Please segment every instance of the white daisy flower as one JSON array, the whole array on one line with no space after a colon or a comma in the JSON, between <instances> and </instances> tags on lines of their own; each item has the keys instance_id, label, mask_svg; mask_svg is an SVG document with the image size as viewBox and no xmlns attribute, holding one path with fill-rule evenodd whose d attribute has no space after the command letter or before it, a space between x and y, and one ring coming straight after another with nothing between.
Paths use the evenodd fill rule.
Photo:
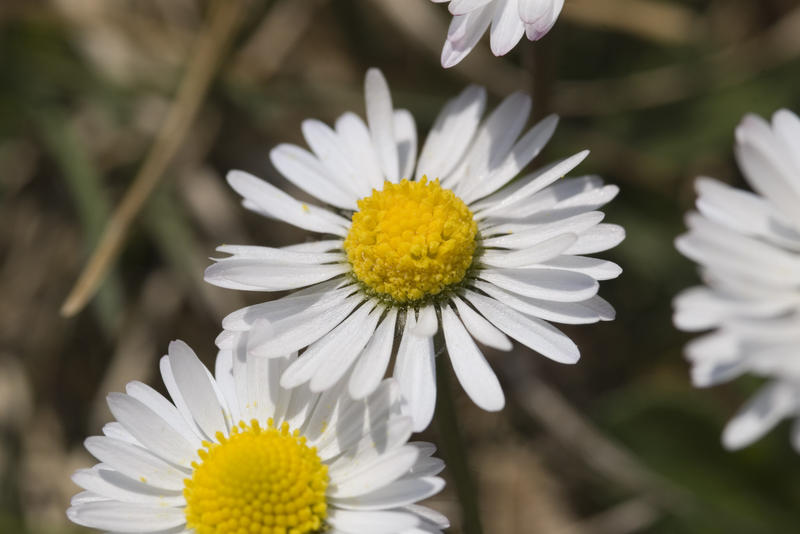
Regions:
<instances>
[{"instance_id":1,"label":"white daisy flower","mask_svg":"<svg viewBox=\"0 0 800 534\"><path fill-rule=\"evenodd\" d=\"M246 532L281 534L378 532L412 534L438 533L448 526L445 517L415 503L440 491L445 482L437 476L445 464L431 455L436 448L426 443L406 443L411 433L411 420L400 413L401 397L396 382L387 379L366 400L354 401L335 388L321 395L302 388L287 390L278 387L278 377L297 356L269 359L244 357L244 351L221 350L216 361L216 377L211 375L185 343L171 342L168 356L161 358L161 373L172 403L144 383L130 382L125 393L110 393L107 403L117 421L105 425L102 436L89 437L84 445L101 463L73 474L73 481L86 490L74 496L66 515L77 524L116 533L199 534Z\"/></svg>"},{"instance_id":2,"label":"white daisy flower","mask_svg":"<svg viewBox=\"0 0 800 534\"><path fill-rule=\"evenodd\" d=\"M509 96L482 122L486 96L484 89L472 85L444 106L417 160L417 135L411 113L393 108L387 84L379 71L370 69L366 77L367 124L351 112L336 120L335 130L316 120L306 120L301 127L313 153L294 145L280 145L269 153L273 164L291 183L331 206L332 210L300 202L268 183L238 170L228 174L228 182L244 198L243 205L264 215L329 237L318 241L281 248L224 245L217 250L231 255L208 267L205 280L222 287L260 291L303 290L276 300L241 309L225 318L218 344L224 348L236 343L240 335L250 331L249 353L269 358L282 356L286 351L305 350L281 377L281 386L294 387L308 383L311 391L323 391L337 383L351 367L348 390L354 398L363 398L376 388L389 366L397 331L399 338L393 373L399 382L417 431L424 429L432 418L436 396L434 338L440 326L453 368L466 393L481 408L495 412L504 406L504 396L497 378L473 339L493 348L511 350L510 337L558 362L576 363L580 351L568 337L545 321L578 324L613 319L614 309L597 294L599 280L617 277L621 270L614 263L584 256L611 248L622 240L625 232L618 226L600 223L604 216L598 209L619 192L594 175L560 180L589 154L584 151L511 182L541 150L555 130L557 119L550 115L520 137L532 103L523 93Z\"/></svg>"},{"instance_id":3,"label":"white daisy flower","mask_svg":"<svg viewBox=\"0 0 800 534\"><path fill-rule=\"evenodd\" d=\"M696 183L698 211L687 214L688 232L675 240L678 251L700 264L704 285L687 289L676 297L674 321L678 328L688 331L714 330L687 344L686 355L692 365L692 380L697 387L705 387L726 381L748 372L771 378L763 388L728 424L723 434L723 444L729 449L737 449L753 443L784 418L800 416L800 240L800 119L790 111L782 110L774 114L771 125L760 117L747 115L736 129L736 155L738 163L754 193L731 187L711 178L699 178ZM800 422L798 418L793 429L793 444L800 451Z\"/></svg>"},{"instance_id":4,"label":"white daisy flower","mask_svg":"<svg viewBox=\"0 0 800 534\"><path fill-rule=\"evenodd\" d=\"M494 56L501 56L513 49L524 35L531 41L538 40L546 34L555 23L563 7L564 0L431 0L438 3L450 2L448 8L453 16L441 57L442 66L448 68L457 64L468 55L490 26L490 46Z\"/></svg>"}]
</instances>

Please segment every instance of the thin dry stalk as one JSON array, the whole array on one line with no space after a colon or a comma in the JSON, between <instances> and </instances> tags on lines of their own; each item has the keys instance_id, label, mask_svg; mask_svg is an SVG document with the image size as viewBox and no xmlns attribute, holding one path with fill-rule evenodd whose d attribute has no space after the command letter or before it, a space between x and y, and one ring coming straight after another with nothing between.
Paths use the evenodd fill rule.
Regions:
<instances>
[{"instance_id":1,"label":"thin dry stalk","mask_svg":"<svg viewBox=\"0 0 800 534\"><path fill-rule=\"evenodd\" d=\"M219 0L214 5L206 31L199 36L196 51L181 82L173 103L139 172L107 224L97 247L61 308L61 315L68 317L77 314L94 294L121 250L131 225L156 187L187 133L207 92L214 75L242 17L246 2Z\"/></svg>"}]
</instances>

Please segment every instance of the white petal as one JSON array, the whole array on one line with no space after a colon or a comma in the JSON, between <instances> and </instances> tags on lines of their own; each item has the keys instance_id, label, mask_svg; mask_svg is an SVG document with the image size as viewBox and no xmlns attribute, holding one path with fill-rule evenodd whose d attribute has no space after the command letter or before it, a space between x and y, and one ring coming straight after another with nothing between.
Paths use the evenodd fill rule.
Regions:
<instances>
[{"instance_id":1,"label":"white petal","mask_svg":"<svg viewBox=\"0 0 800 534\"><path fill-rule=\"evenodd\" d=\"M792 112L786 109L780 109L773 114L772 121L773 129L776 137L784 142L784 149L783 153L788 157L793 164L796 171L800 171L800 119Z\"/></svg>"},{"instance_id":2,"label":"white petal","mask_svg":"<svg viewBox=\"0 0 800 534\"><path fill-rule=\"evenodd\" d=\"M460 15L465 14L490 2L494 2L496 0L452 0L448 6L449 12L453 15ZM440 0L442 1L448 1L450 0ZM436 1L441 1L439 0L433 0Z\"/></svg>"},{"instance_id":3,"label":"white petal","mask_svg":"<svg viewBox=\"0 0 800 534\"><path fill-rule=\"evenodd\" d=\"M262 323L258 328L254 328L251 334L249 350L252 354L268 357L278 357L306 347L329 332L339 324L363 299L362 295L357 294L348 297L334 307L327 307L321 310L312 310L308 312L302 312L278 321Z\"/></svg>"},{"instance_id":4,"label":"white petal","mask_svg":"<svg viewBox=\"0 0 800 534\"><path fill-rule=\"evenodd\" d=\"M287 422L291 428L302 428L308 419L309 415L316 405L321 395L311 392L307 385L302 385L289 391L283 388L278 388L281 392L281 400L286 399L290 402L285 406L285 410L281 407L276 413L280 420ZM287 391L288 395L282 393Z\"/></svg>"},{"instance_id":5,"label":"white petal","mask_svg":"<svg viewBox=\"0 0 800 534\"><path fill-rule=\"evenodd\" d=\"M747 403L727 425L723 433L722 441L724 446L729 449L737 449L747 446L761 437L785 417L797 410L799 403L797 388L786 383L776 381L765 386L753 397Z\"/></svg>"},{"instance_id":6,"label":"white petal","mask_svg":"<svg viewBox=\"0 0 800 534\"><path fill-rule=\"evenodd\" d=\"M576 363L581 355L577 347L565 334L543 321L525 316L496 300L468 291L465 297L475 306L478 311L498 328L511 337L543 355L560 363Z\"/></svg>"},{"instance_id":7,"label":"white petal","mask_svg":"<svg viewBox=\"0 0 800 534\"><path fill-rule=\"evenodd\" d=\"M135 438L147 448L166 460L184 466L189 466L197 457L194 447L177 430L172 427L159 415L154 412L143 403L127 395L119 393L110 393L107 398L108 405L113 415Z\"/></svg>"},{"instance_id":8,"label":"white petal","mask_svg":"<svg viewBox=\"0 0 800 534\"><path fill-rule=\"evenodd\" d=\"M408 417L401 415L401 405L403 401L397 381L389 379L383 381L377 390L363 401L356 401L344 398L347 405L339 414L339 420L335 428L329 426L316 443L320 458L325 461L343 454L345 467L338 473L346 473L359 468L367 459L376 457L406 442L397 442L396 438L405 435L406 425L411 425ZM395 419L405 421L396 426L392 423ZM368 446L364 449L365 441Z\"/></svg>"},{"instance_id":9,"label":"white petal","mask_svg":"<svg viewBox=\"0 0 800 534\"><path fill-rule=\"evenodd\" d=\"M242 171L230 171L227 175L227 179L232 188L247 200L247 206L265 215L310 231L332 234L346 237L350 222L346 219L319 207L302 203L268 183Z\"/></svg>"},{"instance_id":10,"label":"white petal","mask_svg":"<svg viewBox=\"0 0 800 534\"><path fill-rule=\"evenodd\" d=\"M438 321L435 308L433 305L428 305L420 309L416 322L415 328L413 332L415 335L431 337L435 335L438 329Z\"/></svg>"},{"instance_id":11,"label":"white petal","mask_svg":"<svg viewBox=\"0 0 800 534\"><path fill-rule=\"evenodd\" d=\"M288 404L291 393L282 389L279 385L280 377L293 359L288 356L284 357L270 358L254 355L248 355L245 350L239 350L235 356L234 375L239 384L239 400L242 412L248 420L255 418L260 421L265 421L272 417L276 420L283 415L283 407Z\"/></svg>"},{"instance_id":12,"label":"white petal","mask_svg":"<svg viewBox=\"0 0 800 534\"><path fill-rule=\"evenodd\" d=\"M90 469L82 469L75 472L72 476L73 482L83 488L110 499L125 502L148 504L156 506L182 506L186 503L181 490L164 490L125 476L118 471L103 465L97 465Z\"/></svg>"},{"instance_id":13,"label":"white petal","mask_svg":"<svg viewBox=\"0 0 800 534\"><path fill-rule=\"evenodd\" d=\"M327 490L327 494L333 497L344 498L353 497L368 494L385 486L396 480L406 473L416 461L419 456L419 452L415 447L404 446L395 449L369 462L365 462L361 467L346 476L337 478Z\"/></svg>"},{"instance_id":14,"label":"white petal","mask_svg":"<svg viewBox=\"0 0 800 534\"><path fill-rule=\"evenodd\" d=\"M83 491L74 495L70 500L70 504L73 506L90 502L95 502L108 501L109 499L91 492L87 491Z\"/></svg>"},{"instance_id":15,"label":"white petal","mask_svg":"<svg viewBox=\"0 0 800 534\"><path fill-rule=\"evenodd\" d=\"M500 331L458 297L453 297L452 300L455 304L459 313L460 318L466 328L473 337L485 345L499 350L508 351L513 347L512 342Z\"/></svg>"},{"instance_id":16,"label":"white petal","mask_svg":"<svg viewBox=\"0 0 800 534\"><path fill-rule=\"evenodd\" d=\"M137 480L157 488L174 491L181 491L184 486L183 481L187 474L180 471L165 461L139 446L119 440L102 436L94 436L86 439L84 443L85 447L94 457L132 479Z\"/></svg>"},{"instance_id":17,"label":"white petal","mask_svg":"<svg viewBox=\"0 0 800 534\"><path fill-rule=\"evenodd\" d=\"M792 425L791 430L791 438L790 436L792 446L796 452L800 450L800 419L795 419Z\"/></svg>"},{"instance_id":18,"label":"white petal","mask_svg":"<svg viewBox=\"0 0 800 534\"><path fill-rule=\"evenodd\" d=\"M141 446L141 445L119 422L113 422L107 423L103 426L102 431L105 436Z\"/></svg>"},{"instance_id":19,"label":"white petal","mask_svg":"<svg viewBox=\"0 0 800 534\"><path fill-rule=\"evenodd\" d=\"M343 239L331 239L329 240L318 240L290 245L281 247L282 250L307 253L319 253L343 250Z\"/></svg>"},{"instance_id":20,"label":"white petal","mask_svg":"<svg viewBox=\"0 0 800 534\"><path fill-rule=\"evenodd\" d=\"M427 507L419 505L408 505L405 509L419 515L432 524L442 529L446 529L450 527L450 523L446 516L437 511Z\"/></svg>"},{"instance_id":21,"label":"white petal","mask_svg":"<svg viewBox=\"0 0 800 534\"><path fill-rule=\"evenodd\" d=\"M489 247L516 248L527 248L555 236L567 233L572 233L580 236L596 226L604 219L604 213L600 211L591 211L564 218L547 219L540 223L530 224L523 222L500 224L484 229L482 224L482 233L489 235L498 235L484 240L484 246Z\"/></svg>"},{"instance_id":22,"label":"white petal","mask_svg":"<svg viewBox=\"0 0 800 534\"><path fill-rule=\"evenodd\" d=\"M372 68L367 71L365 82L365 91L367 122L371 133L373 143L386 179L396 183L400 177L399 159L394 132L395 130L393 117L394 113L389 87L382 73L378 69Z\"/></svg>"},{"instance_id":23,"label":"white petal","mask_svg":"<svg viewBox=\"0 0 800 534\"><path fill-rule=\"evenodd\" d=\"M481 408L488 411L500 411L504 406L505 402L502 389L496 376L483 355L462 324L450 307L441 307L442 326L449 356L456 375L463 388L472 401Z\"/></svg>"},{"instance_id":24,"label":"white petal","mask_svg":"<svg viewBox=\"0 0 800 534\"><path fill-rule=\"evenodd\" d=\"M273 322L298 313L325 309L343 302L346 296L355 291L352 286L343 286L344 280L337 278L296 291L284 297L277 299L245 307L231 313L222 320L223 328L227 330L242 331L250 330L257 321L266 319Z\"/></svg>"},{"instance_id":25,"label":"white petal","mask_svg":"<svg viewBox=\"0 0 800 534\"><path fill-rule=\"evenodd\" d=\"M320 394L312 409L308 412L306 420L301 432L307 439L310 445L315 445L328 432L335 432L338 427L338 421L343 411L347 411L353 401L343 394L346 387L345 380L335 384Z\"/></svg>"},{"instance_id":26,"label":"white petal","mask_svg":"<svg viewBox=\"0 0 800 534\"><path fill-rule=\"evenodd\" d=\"M501 165L508 155L527 120L531 106L531 98L524 93L516 92L505 98L486 119L476 133L475 138L469 149L469 155L462 163L458 172L465 175L456 185L456 192L468 204L477 198L472 194L474 190L487 180L492 171L496 169Z\"/></svg>"},{"instance_id":27,"label":"white petal","mask_svg":"<svg viewBox=\"0 0 800 534\"><path fill-rule=\"evenodd\" d=\"M355 399L361 399L375 391L384 375L388 366L392 351L397 313L397 309L393 307L388 312L385 318L377 328L372 338L357 361L349 381L349 394Z\"/></svg>"},{"instance_id":28,"label":"white petal","mask_svg":"<svg viewBox=\"0 0 800 534\"><path fill-rule=\"evenodd\" d=\"M448 101L437 117L422 149L417 167L417 179L425 175L432 179L439 178L443 184L450 184L451 173L460 162L472 139L479 125L486 104L486 90L481 86L470 85L455 98Z\"/></svg>"},{"instance_id":29,"label":"white petal","mask_svg":"<svg viewBox=\"0 0 800 534\"><path fill-rule=\"evenodd\" d=\"M549 165L532 174L522 178L524 184L509 195L505 196L496 203L487 203L487 207L474 214L478 221L496 213L502 214L505 210L517 204L525 201L569 172L582 162L590 154L587 149L572 156Z\"/></svg>"},{"instance_id":30,"label":"white petal","mask_svg":"<svg viewBox=\"0 0 800 534\"><path fill-rule=\"evenodd\" d=\"M206 269L204 278L208 282L217 286L243 290L264 291L280 291L308 286L331 279L336 276L351 271L351 266L346 263L339 263L318 265L310 264L297 264L293 265L275 264L269 261L254 259L242 259L232 258L220 260Z\"/></svg>"},{"instance_id":31,"label":"white petal","mask_svg":"<svg viewBox=\"0 0 800 534\"><path fill-rule=\"evenodd\" d=\"M427 427L431 420L435 409L436 391L435 368L435 361L432 337L418 336L412 333L416 324L412 313L406 313L406 326L403 331L393 373L394 377L398 380L403 395L408 402L407 411L414 421L414 431L420 431Z\"/></svg>"},{"instance_id":32,"label":"white petal","mask_svg":"<svg viewBox=\"0 0 800 534\"><path fill-rule=\"evenodd\" d=\"M760 117L746 116L736 131L737 143L735 149L735 154L739 165L753 189L767 198L782 211L783 215L796 223L800 223L800 216L797 212L796 206L800 203L800 195L795 187L791 172L779 156L775 154L774 147L770 146L771 132ZM766 129L764 136L759 132L760 128Z\"/></svg>"},{"instance_id":33,"label":"white petal","mask_svg":"<svg viewBox=\"0 0 800 534\"><path fill-rule=\"evenodd\" d=\"M517 0L499 0L499 5L494 15L492 23L490 44L492 52L496 56L502 56L509 52L519 41L525 33L525 26L519 15L518 11Z\"/></svg>"},{"instance_id":34,"label":"white petal","mask_svg":"<svg viewBox=\"0 0 800 534\"><path fill-rule=\"evenodd\" d=\"M595 296L588 300L579 302L555 302L547 300L537 299L512 294L492 284L476 280L475 286L497 300L524 314L546 320L567 324L583 324L594 323L600 320L610 320L614 315L614 309L599 297Z\"/></svg>"},{"instance_id":35,"label":"white petal","mask_svg":"<svg viewBox=\"0 0 800 534\"><path fill-rule=\"evenodd\" d=\"M292 388L315 378L315 382L311 386L311 390L315 392L323 391L335 383L349 368L355 358L362 349L372 333L377 322L377 317L371 317L368 322L373 324L370 329L359 330L364 326L375 303L367 302L350 315L334 328L320 339L314 343L294 362L287 369L281 377L281 387ZM353 339L358 333L358 339Z\"/></svg>"},{"instance_id":36,"label":"white petal","mask_svg":"<svg viewBox=\"0 0 800 534\"><path fill-rule=\"evenodd\" d=\"M327 342L326 346L323 350L329 353L327 358L321 362L317 370L312 377L310 385L312 391L317 392L325 391L340 379L347 372L373 335L379 319L383 311L383 307L373 308L375 301L364 305L325 338Z\"/></svg>"},{"instance_id":37,"label":"white petal","mask_svg":"<svg viewBox=\"0 0 800 534\"><path fill-rule=\"evenodd\" d=\"M342 533L355 534L399 534L418 525L421 521L414 513L400 511L353 511L330 508L327 522Z\"/></svg>"},{"instance_id":38,"label":"white petal","mask_svg":"<svg viewBox=\"0 0 800 534\"><path fill-rule=\"evenodd\" d=\"M594 227L579 235L578 241L565 251L565 254L579 255L584 254L591 254L607 250L616 246L625 239L625 230L619 225L601 223Z\"/></svg>"},{"instance_id":39,"label":"white petal","mask_svg":"<svg viewBox=\"0 0 800 534\"><path fill-rule=\"evenodd\" d=\"M394 135L397 143L397 147L399 166L399 177L411 180L413 176L417 153L417 133L413 115L407 110L402 109L394 111Z\"/></svg>"},{"instance_id":40,"label":"white petal","mask_svg":"<svg viewBox=\"0 0 800 534\"><path fill-rule=\"evenodd\" d=\"M444 480L438 477L420 477L422 478L405 479L399 480L368 494L356 497L344 498L331 497L330 501L335 507L353 510L384 510L412 504L439 493L444 486Z\"/></svg>"},{"instance_id":41,"label":"white petal","mask_svg":"<svg viewBox=\"0 0 800 534\"><path fill-rule=\"evenodd\" d=\"M314 119L306 119L301 125L304 136L307 142L324 166L327 176L334 181L340 190L346 193L351 202L351 209L355 209L356 201L359 197L362 183L355 167L351 164L348 147L334 130L322 122Z\"/></svg>"},{"instance_id":42,"label":"white petal","mask_svg":"<svg viewBox=\"0 0 800 534\"><path fill-rule=\"evenodd\" d=\"M748 191L737 189L711 178L698 178L694 184L698 197L696 204L699 211L710 220L744 235L761 236L778 245L795 250L800 250L800 233L789 226L775 207L766 199Z\"/></svg>"},{"instance_id":43,"label":"white petal","mask_svg":"<svg viewBox=\"0 0 800 534\"><path fill-rule=\"evenodd\" d=\"M542 17L547 15L551 6L550 0L518 0L519 16L522 20L524 22L529 24L537 22Z\"/></svg>"},{"instance_id":44,"label":"white petal","mask_svg":"<svg viewBox=\"0 0 800 534\"><path fill-rule=\"evenodd\" d=\"M494 5L491 3L462 15L454 16L448 29L448 35L441 54L441 63L444 68L449 68L457 64L469 54L490 25L494 11Z\"/></svg>"},{"instance_id":45,"label":"white petal","mask_svg":"<svg viewBox=\"0 0 800 534\"><path fill-rule=\"evenodd\" d=\"M510 292L533 298L563 302L579 302L589 299L597 293L599 286L598 282L589 276L580 273L550 269L530 268L532 269L487 269L479 273L480 278Z\"/></svg>"},{"instance_id":46,"label":"white petal","mask_svg":"<svg viewBox=\"0 0 800 534\"><path fill-rule=\"evenodd\" d=\"M230 245L218 246L216 250L225 253L230 254L233 256L218 259L217 261L222 261L232 259L252 259L261 260L268 263L276 265L285 265L289 266L339 262L346 260L346 255L341 252L313 253L309 252L302 252L285 248L277 248L258 246Z\"/></svg>"},{"instance_id":47,"label":"white petal","mask_svg":"<svg viewBox=\"0 0 800 534\"><path fill-rule=\"evenodd\" d=\"M292 183L307 193L328 204L344 209L355 210L357 197L352 190L343 188L329 177L328 172L316 157L305 150L295 145L281 144L270 150L270 160L277 170Z\"/></svg>"},{"instance_id":48,"label":"white petal","mask_svg":"<svg viewBox=\"0 0 800 534\"><path fill-rule=\"evenodd\" d=\"M364 182L362 196L368 195L373 188L380 189L384 182L384 175L380 165L379 158L372 143L369 130L361 118L350 112L346 112L336 120L336 129L349 149L351 160L353 164L357 165Z\"/></svg>"},{"instance_id":49,"label":"white petal","mask_svg":"<svg viewBox=\"0 0 800 534\"><path fill-rule=\"evenodd\" d=\"M394 450L406 444L412 433L412 421L410 417L404 416L391 416L379 421L374 418L368 429L362 430L360 438L351 444L345 452L337 457L330 465L329 476L335 480L356 471L363 465L376 459L389 451Z\"/></svg>"},{"instance_id":50,"label":"white petal","mask_svg":"<svg viewBox=\"0 0 800 534\"><path fill-rule=\"evenodd\" d=\"M215 371L214 375L216 383L223 396L224 402L226 409L226 420L229 427L243 419L239 409L239 401L233 371L233 361L234 355L232 350L219 350L215 362Z\"/></svg>"},{"instance_id":51,"label":"white petal","mask_svg":"<svg viewBox=\"0 0 800 534\"><path fill-rule=\"evenodd\" d=\"M518 140L503 162L498 167L494 168L489 176L470 193L470 198L479 199L495 192L516 176L537 156L551 138L558 124L558 117L554 115L549 115L529 130L523 137Z\"/></svg>"},{"instance_id":52,"label":"white petal","mask_svg":"<svg viewBox=\"0 0 800 534\"><path fill-rule=\"evenodd\" d=\"M208 376L207 370L199 360L193 350L182 341L174 341L169 344L168 357L176 383L196 423L209 439L213 439L218 431L226 435L228 430L225 422L224 409L219 403L211 381Z\"/></svg>"},{"instance_id":53,"label":"white petal","mask_svg":"<svg viewBox=\"0 0 800 534\"><path fill-rule=\"evenodd\" d=\"M535 266L541 262L551 260L566 250L577 241L578 237L575 233L566 233L561 235L542 241L530 247L512 251L502 250L488 250L480 258L481 263L498 268L522 268Z\"/></svg>"},{"instance_id":54,"label":"white petal","mask_svg":"<svg viewBox=\"0 0 800 534\"><path fill-rule=\"evenodd\" d=\"M616 278L621 274L622 270L618 265L612 262L596 258L580 256L564 255L544 262L539 266L573 271L590 276L596 280L607 280Z\"/></svg>"},{"instance_id":55,"label":"white petal","mask_svg":"<svg viewBox=\"0 0 800 534\"><path fill-rule=\"evenodd\" d=\"M71 507L67 511L68 518L77 524L93 528L113 531L123 533L143 533L176 527L185 524L186 519L182 508L177 508L110 501L87 503Z\"/></svg>"},{"instance_id":56,"label":"white petal","mask_svg":"<svg viewBox=\"0 0 800 534\"><path fill-rule=\"evenodd\" d=\"M137 381L126 383L126 393L132 397L140 401L148 407L154 412L160 415L170 426L179 431L184 438L196 448L200 448L202 443L200 428L192 421L190 412L183 413L159 393L149 386Z\"/></svg>"},{"instance_id":57,"label":"white petal","mask_svg":"<svg viewBox=\"0 0 800 534\"><path fill-rule=\"evenodd\" d=\"M534 22L525 24L525 30L527 38L532 41L538 40L548 33L556 21L564 4L564 0L550 0L549 5L550 9L548 13L538 19Z\"/></svg>"}]
</instances>

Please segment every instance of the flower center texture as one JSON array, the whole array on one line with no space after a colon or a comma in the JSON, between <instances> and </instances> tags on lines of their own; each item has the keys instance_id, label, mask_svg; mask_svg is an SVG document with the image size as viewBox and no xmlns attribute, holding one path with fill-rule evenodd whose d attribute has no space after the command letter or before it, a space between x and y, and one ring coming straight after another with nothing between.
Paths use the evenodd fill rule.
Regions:
<instances>
[{"instance_id":1,"label":"flower center texture","mask_svg":"<svg viewBox=\"0 0 800 534\"><path fill-rule=\"evenodd\" d=\"M438 180L429 181L424 177L418 181L401 180L397 185L386 181L382 191L373 190L371 195L358 201L359 211L353 215L351 228L344 243L344 248L358 280L380 295L385 295L400 303L412 302L439 294L446 288L463 280L472 263L476 247L477 225L467 205L451 191L441 187Z\"/></svg>"},{"instance_id":2,"label":"flower center texture","mask_svg":"<svg viewBox=\"0 0 800 534\"><path fill-rule=\"evenodd\" d=\"M242 421L227 438L219 431L216 436L218 443L203 442L204 448L197 451L202 461L191 464L194 469L191 478L185 479L184 495L187 502L185 511L187 526L199 534L234 533L282 534L302 534L322 531L327 513L325 494L328 483L327 466L322 463L315 449L307 446L305 437L300 437L298 431L291 432L287 423L276 429L271 419L264 429L254 419L249 426Z\"/></svg>"}]
</instances>

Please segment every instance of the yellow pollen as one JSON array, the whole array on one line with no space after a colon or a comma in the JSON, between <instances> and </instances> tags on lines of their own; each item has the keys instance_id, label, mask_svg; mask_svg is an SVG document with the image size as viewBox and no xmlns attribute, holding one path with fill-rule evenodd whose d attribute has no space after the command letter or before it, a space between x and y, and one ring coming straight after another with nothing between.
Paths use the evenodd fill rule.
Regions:
<instances>
[{"instance_id":1,"label":"yellow pollen","mask_svg":"<svg viewBox=\"0 0 800 534\"><path fill-rule=\"evenodd\" d=\"M270 421L265 429L254 419L249 426L242 421L227 438L219 431L216 436L218 443L203 442L204 448L197 451L202 461L191 464L194 469L191 478L185 479L184 495L187 502L185 512L188 528L199 534L246 533L271 534L297 534L314 533L322 530L327 513L325 494L328 483L327 466L321 463L315 448L306 446L306 440L285 423L278 429Z\"/></svg>"},{"instance_id":2,"label":"yellow pollen","mask_svg":"<svg viewBox=\"0 0 800 534\"><path fill-rule=\"evenodd\" d=\"M403 180L396 185L386 181L382 191L373 190L373 194L358 201L359 211L353 215L351 228L344 243L344 248L357 278L377 293L386 295L401 303L416 301L428 296L437 295L447 287L461 281L471 265L476 246L477 225L467 205L451 191L440 187L438 179L430 182L424 177L418 181Z\"/></svg>"}]
</instances>

